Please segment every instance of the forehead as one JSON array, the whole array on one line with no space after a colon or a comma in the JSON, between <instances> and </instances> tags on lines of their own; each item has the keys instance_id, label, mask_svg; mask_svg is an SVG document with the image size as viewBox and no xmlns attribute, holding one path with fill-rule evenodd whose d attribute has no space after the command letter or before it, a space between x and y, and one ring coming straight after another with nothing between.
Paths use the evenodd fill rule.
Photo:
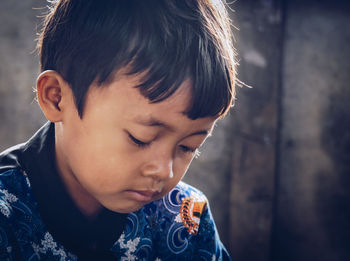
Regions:
<instances>
[{"instance_id":1,"label":"forehead","mask_svg":"<svg viewBox=\"0 0 350 261\"><path fill-rule=\"evenodd\" d=\"M151 103L149 99L143 96L137 87L140 81L140 77L133 75L119 75L107 84L100 86L91 86L87 98L85 116L89 117L88 114L102 114L107 117L112 121L121 121L119 120L132 121L146 125L152 126L161 125L158 123L169 123L166 125L173 126L177 129L175 126L182 125L180 129L187 130L187 129L200 128L210 129L216 118L211 117L194 120L189 119L185 112L188 108L191 102L191 80L185 80L176 91L175 93L163 101L155 103Z\"/></svg>"}]
</instances>

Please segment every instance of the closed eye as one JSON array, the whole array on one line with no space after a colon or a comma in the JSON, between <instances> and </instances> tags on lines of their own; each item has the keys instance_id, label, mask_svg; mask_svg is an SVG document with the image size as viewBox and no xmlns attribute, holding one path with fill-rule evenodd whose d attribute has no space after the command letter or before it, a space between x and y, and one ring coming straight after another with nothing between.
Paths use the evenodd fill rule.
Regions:
<instances>
[{"instance_id":1,"label":"closed eye","mask_svg":"<svg viewBox=\"0 0 350 261\"><path fill-rule=\"evenodd\" d=\"M185 153L187 153L193 156L195 157L193 158L198 158L200 156L200 152L198 148L196 148L194 149L184 145L180 145L180 149Z\"/></svg>"},{"instance_id":2,"label":"closed eye","mask_svg":"<svg viewBox=\"0 0 350 261\"><path fill-rule=\"evenodd\" d=\"M187 153L191 155L195 155L194 156L196 159L200 154L199 150L197 149L199 148L194 148L196 149L183 145L181 145L179 146L182 151L182 152Z\"/></svg>"},{"instance_id":3,"label":"closed eye","mask_svg":"<svg viewBox=\"0 0 350 261\"><path fill-rule=\"evenodd\" d=\"M128 134L128 135L130 139L133 143L139 147L143 147L143 148L148 146L152 143L150 142L144 142L136 138L129 133Z\"/></svg>"},{"instance_id":4,"label":"closed eye","mask_svg":"<svg viewBox=\"0 0 350 261\"><path fill-rule=\"evenodd\" d=\"M183 152L190 153L194 153L196 150L197 149L193 149L189 147L184 145L181 145L179 146Z\"/></svg>"}]
</instances>

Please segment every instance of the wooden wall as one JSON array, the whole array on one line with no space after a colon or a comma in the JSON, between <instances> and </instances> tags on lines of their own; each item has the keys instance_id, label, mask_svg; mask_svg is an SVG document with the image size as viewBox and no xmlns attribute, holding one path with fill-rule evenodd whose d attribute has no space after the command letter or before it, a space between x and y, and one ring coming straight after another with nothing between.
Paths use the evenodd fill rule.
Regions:
<instances>
[{"instance_id":1,"label":"wooden wall","mask_svg":"<svg viewBox=\"0 0 350 261\"><path fill-rule=\"evenodd\" d=\"M279 156L279 163L276 170L278 175L277 183L273 245L272 251L274 260L350 260L350 110L350 5L348 1L288 1L286 17L281 89L281 113L280 139L276 152Z\"/></svg>"}]
</instances>

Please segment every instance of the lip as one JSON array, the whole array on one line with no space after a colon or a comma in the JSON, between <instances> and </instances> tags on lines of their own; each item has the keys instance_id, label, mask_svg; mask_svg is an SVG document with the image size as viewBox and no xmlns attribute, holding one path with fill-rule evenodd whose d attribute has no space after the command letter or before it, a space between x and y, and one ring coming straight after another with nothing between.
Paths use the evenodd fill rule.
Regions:
<instances>
[{"instance_id":1,"label":"lip","mask_svg":"<svg viewBox=\"0 0 350 261\"><path fill-rule=\"evenodd\" d=\"M145 202L149 201L153 200L152 199L157 193L153 191L144 191L132 190L128 190L125 192L129 195L128 196L137 201Z\"/></svg>"}]
</instances>

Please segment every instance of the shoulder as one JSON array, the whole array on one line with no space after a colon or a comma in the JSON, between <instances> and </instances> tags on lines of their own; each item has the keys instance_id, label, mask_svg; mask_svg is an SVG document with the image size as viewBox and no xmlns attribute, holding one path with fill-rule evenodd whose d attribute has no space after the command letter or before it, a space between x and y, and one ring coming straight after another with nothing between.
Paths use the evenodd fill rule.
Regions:
<instances>
[{"instance_id":1,"label":"shoulder","mask_svg":"<svg viewBox=\"0 0 350 261\"><path fill-rule=\"evenodd\" d=\"M0 173L0 211L5 217L10 217L13 212L12 206L18 204L18 202L28 201L27 197L29 196L30 184L27 176L22 170L18 169L11 169Z\"/></svg>"},{"instance_id":2,"label":"shoulder","mask_svg":"<svg viewBox=\"0 0 350 261\"><path fill-rule=\"evenodd\" d=\"M0 213L1 227L9 229L16 233L23 230L23 226L28 223L27 229L29 226L36 227L41 224L41 221L36 202L32 194L29 180L25 172L19 169L11 169L4 172L0 173Z\"/></svg>"},{"instance_id":3,"label":"shoulder","mask_svg":"<svg viewBox=\"0 0 350 261\"><path fill-rule=\"evenodd\" d=\"M208 201L206 197L201 191L190 185L183 182L180 182L177 186L161 199L152 203L156 205L159 216L163 216L167 218L172 220L179 225L183 226L189 235L197 235L201 217L202 215L207 208L208 204Z\"/></svg>"},{"instance_id":4,"label":"shoulder","mask_svg":"<svg viewBox=\"0 0 350 261\"><path fill-rule=\"evenodd\" d=\"M2 188L6 187L12 190L30 189L30 183L27 174L22 169L18 168L13 168L0 172L0 188Z\"/></svg>"},{"instance_id":5,"label":"shoulder","mask_svg":"<svg viewBox=\"0 0 350 261\"><path fill-rule=\"evenodd\" d=\"M0 173L0 199L3 203L10 204L16 202L20 199L22 201L27 201L27 198L30 194L30 183L28 178L25 172L17 168L11 169Z\"/></svg>"},{"instance_id":6,"label":"shoulder","mask_svg":"<svg viewBox=\"0 0 350 261\"><path fill-rule=\"evenodd\" d=\"M181 181L175 188L159 201L154 202L157 206L158 212L158 220L163 223L165 229L161 230L159 239L158 250L160 255L164 256L167 252L173 254L180 260L193 260L194 257L197 260L231 260L219 237L209 205L207 197L198 189ZM168 222L162 221L167 219Z\"/></svg>"},{"instance_id":7,"label":"shoulder","mask_svg":"<svg viewBox=\"0 0 350 261\"><path fill-rule=\"evenodd\" d=\"M19 229L17 229L19 224L23 226L27 216L31 217L32 211L26 202L27 202L28 191L30 187L29 181L24 172L17 168L4 171L0 173L0 239L0 260L12 260L11 257L18 255L18 246L16 237L21 234Z\"/></svg>"},{"instance_id":8,"label":"shoulder","mask_svg":"<svg viewBox=\"0 0 350 261\"><path fill-rule=\"evenodd\" d=\"M29 180L25 172L18 168L16 168L0 173L0 260L39 260L42 256L46 260L75 260L75 257L68 252L59 244L55 240L47 229L41 218L36 200L32 192Z\"/></svg>"}]
</instances>

